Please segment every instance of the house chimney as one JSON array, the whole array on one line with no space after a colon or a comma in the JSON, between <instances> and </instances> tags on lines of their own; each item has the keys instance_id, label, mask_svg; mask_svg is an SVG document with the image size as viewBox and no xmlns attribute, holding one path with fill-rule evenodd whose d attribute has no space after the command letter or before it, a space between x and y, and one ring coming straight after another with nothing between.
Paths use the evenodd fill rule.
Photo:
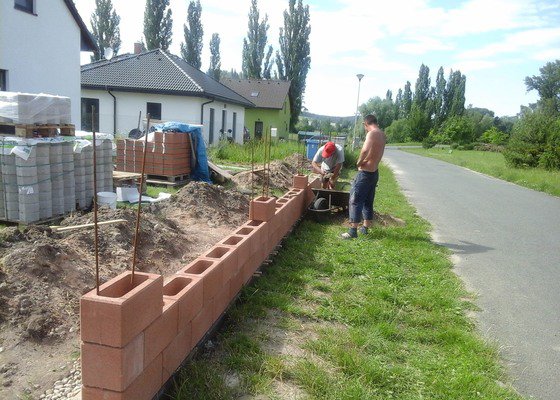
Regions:
<instances>
[{"instance_id":1,"label":"house chimney","mask_svg":"<svg viewBox=\"0 0 560 400\"><path fill-rule=\"evenodd\" d=\"M138 42L135 42L134 45L134 54L138 54L142 53L143 47L142 43Z\"/></svg>"}]
</instances>

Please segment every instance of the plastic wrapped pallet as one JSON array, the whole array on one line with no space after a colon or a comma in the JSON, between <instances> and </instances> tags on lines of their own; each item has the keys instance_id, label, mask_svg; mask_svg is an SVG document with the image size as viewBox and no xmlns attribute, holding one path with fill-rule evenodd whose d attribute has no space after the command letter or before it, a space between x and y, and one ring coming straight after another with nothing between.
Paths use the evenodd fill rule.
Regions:
<instances>
[{"instance_id":1,"label":"plastic wrapped pallet","mask_svg":"<svg viewBox=\"0 0 560 400\"><path fill-rule=\"evenodd\" d=\"M19 124L71 124L71 107L70 98L61 96L55 96L47 94L37 94L6 92L0 91L0 122Z\"/></svg>"},{"instance_id":2,"label":"plastic wrapped pallet","mask_svg":"<svg viewBox=\"0 0 560 400\"><path fill-rule=\"evenodd\" d=\"M82 152L83 156L85 176L85 187L86 203L86 207L91 207L93 200L93 194L94 190L93 185L93 146L88 146L83 148Z\"/></svg>"},{"instance_id":3,"label":"plastic wrapped pallet","mask_svg":"<svg viewBox=\"0 0 560 400\"><path fill-rule=\"evenodd\" d=\"M76 140L74 147L74 171L76 190L75 189L76 198L76 202L80 209L84 209L88 207L86 193L86 169L85 167L86 163L85 159L88 153L84 151L84 148L92 146L88 141L84 140Z\"/></svg>"},{"instance_id":4,"label":"plastic wrapped pallet","mask_svg":"<svg viewBox=\"0 0 560 400\"><path fill-rule=\"evenodd\" d=\"M53 215L60 215L64 214L64 173L62 159L62 142L52 142L49 147L50 153L51 176L52 188L52 197Z\"/></svg>"},{"instance_id":5,"label":"plastic wrapped pallet","mask_svg":"<svg viewBox=\"0 0 560 400\"><path fill-rule=\"evenodd\" d=\"M62 145L63 178L64 184L63 183L64 199L64 213L68 213L76 210L76 199L75 190L76 188L74 172L74 143L66 140Z\"/></svg>"},{"instance_id":6,"label":"plastic wrapped pallet","mask_svg":"<svg viewBox=\"0 0 560 400\"><path fill-rule=\"evenodd\" d=\"M38 181L37 156L37 145L21 145L16 147L17 150L21 150L21 153L16 153L16 171L18 191L19 216L18 221L24 223L31 223L40 220L39 186ZM25 153L26 155L20 154Z\"/></svg>"},{"instance_id":7,"label":"plastic wrapped pallet","mask_svg":"<svg viewBox=\"0 0 560 400\"><path fill-rule=\"evenodd\" d=\"M40 214L41 219L51 218L53 215L52 192L51 167L50 166L50 143L43 141L37 143L36 147L37 159L38 186L39 192Z\"/></svg>"}]
</instances>

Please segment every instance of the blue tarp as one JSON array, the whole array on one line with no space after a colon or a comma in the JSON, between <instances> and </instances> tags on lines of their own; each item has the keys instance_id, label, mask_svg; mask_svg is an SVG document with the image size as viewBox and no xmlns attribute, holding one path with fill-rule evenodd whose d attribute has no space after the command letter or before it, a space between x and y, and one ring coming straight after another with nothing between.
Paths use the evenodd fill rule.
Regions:
<instances>
[{"instance_id":1,"label":"blue tarp","mask_svg":"<svg viewBox=\"0 0 560 400\"><path fill-rule=\"evenodd\" d=\"M202 134L202 130L200 126L193 126L188 124L176 122L167 122L162 124L155 125L150 129L164 132L169 131L188 133L191 135L192 143L196 156L196 160L195 165L192 165L191 172L191 180L200 181L211 183L208 166L208 160L205 145Z\"/></svg>"}]
</instances>

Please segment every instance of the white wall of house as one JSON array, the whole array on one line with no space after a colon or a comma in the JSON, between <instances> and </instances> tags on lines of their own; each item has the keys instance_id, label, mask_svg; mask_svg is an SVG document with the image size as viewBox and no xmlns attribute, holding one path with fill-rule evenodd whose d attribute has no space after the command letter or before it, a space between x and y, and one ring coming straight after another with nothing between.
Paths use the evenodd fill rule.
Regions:
<instances>
[{"instance_id":1,"label":"white wall of house","mask_svg":"<svg viewBox=\"0 0 560 400\"><path fill-rule=\"evenodd\" d=\"M204 98L194 97L125 92L111 91L112 95L116 97L116 134L127 136L131 130L137 128L140 110L143 121L146 117L148 103L161 103L161 119L165 121L174 121L200 125L201 105L209 100ZM203 135L207 144L213 135L213 144L219 140L219 131L222 127L222 110L226 111L225 131L233 128L233 113L237 113L236 122L236 142L242 143L245 110L242 106L215 101L209 104L204 105L203 126ZM99 131L105 133L113 133L114 129L113 111L114 103L113 97L107 91L99 90L82 89L81 98L99 99ZM214 108L214 134L210 135L210 108Z\"/></svg>"},{"instance_id":2,"label":"white wall of house","mask_svg":"<svg viewBox=\"0 0 560 400\"><path fill-rule=\"evenodd\" d=\"M71 97L71 122L80 126L80 60L81 32L75 20L63 0L35 1L35 15L14 8L14 0L1 0L0 5L0 69L7 71L7 90L14 92L43 93Z\"/></svg>"}]
</instances>

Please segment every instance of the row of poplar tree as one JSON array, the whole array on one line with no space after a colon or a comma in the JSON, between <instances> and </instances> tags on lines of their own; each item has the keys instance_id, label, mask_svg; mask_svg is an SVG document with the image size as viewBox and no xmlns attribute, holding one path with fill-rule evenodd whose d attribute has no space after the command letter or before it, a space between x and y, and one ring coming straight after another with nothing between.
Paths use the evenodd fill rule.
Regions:
<instances>
[{"instance_id":1,"label":"row of poplar tree","mask_svg":"<svg viewBox=\"0 0 560 400\"><path fill-rule=\"evenodd\" d=\"M219 33L213 33L210 42L210 62L207 74L219 81L223 77L290 80L291 86L288 94L291 107L291 129L295 126L300 114L306 83L307 74L310 67L310 21L309 6L303 5L302 0L289 0L288 9L284 11L284 26L280 28L278 49L275 53L273 46L268 44L268 16L261 17L256 0L252 0L248 18L248 32L243 42L242 53L242 70L239 74L236 70L224 71L221 66L220 45ZM167 52L172 41L172 11L169 6L169 0L146 0L144 16L143 47L148 50L160 48ZM111 0L96 0L96 8L91 17L92 32L100 50L92 55L92 61L102 60L104 48L110 47L117 54L121 45L119 24L120 16L116 13ZM181 44L181 55L184 60L197 69L202 68L201 56L203 45L202 7L199 0L189 2L187 20L184 26L184 40Z\"/></svg>"}]
</instances>

